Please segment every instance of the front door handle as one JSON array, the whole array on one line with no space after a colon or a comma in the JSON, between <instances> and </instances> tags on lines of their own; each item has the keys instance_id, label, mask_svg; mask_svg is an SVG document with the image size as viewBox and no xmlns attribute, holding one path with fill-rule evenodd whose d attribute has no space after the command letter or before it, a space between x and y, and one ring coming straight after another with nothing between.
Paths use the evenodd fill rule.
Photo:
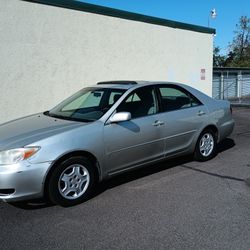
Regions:
<instances>
[{"instance_id":1,"label":"front door handle","mask_svg":"<svg viewBox=\"0 0 250 250\"><path fill-rule=\"evenodd\" d=\"M164 125L164 122L157 120L151 125L155 126L159 126Z\"/></svg>"},{"instance_id":2,"label":"front door handle","mask_svg":"<svg viewBox=\"0 0 250 250\"><path fill-rule=\"evenodd\" d=\"M204 111L200 110L197 114L199 116L205 115L206 113Z\"/></svg>"}]
</instances>

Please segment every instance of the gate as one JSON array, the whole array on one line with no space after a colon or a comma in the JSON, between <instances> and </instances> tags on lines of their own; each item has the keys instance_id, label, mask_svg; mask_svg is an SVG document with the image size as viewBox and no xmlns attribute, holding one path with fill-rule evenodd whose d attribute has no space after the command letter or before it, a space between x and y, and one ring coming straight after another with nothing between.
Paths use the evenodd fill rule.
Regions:
<instances>
[{"instance_id":1,"label":"gate","mask_svg":"<svg viewBox=\"0 0 250 250\"><path fill-rule=\"evenodd\" d=\"M213 75L213 83L212 94L213 98L218 99L225 99L230 101L233 103L250 103L250 68L214 68Z\"/></svg>"}]
</instances>

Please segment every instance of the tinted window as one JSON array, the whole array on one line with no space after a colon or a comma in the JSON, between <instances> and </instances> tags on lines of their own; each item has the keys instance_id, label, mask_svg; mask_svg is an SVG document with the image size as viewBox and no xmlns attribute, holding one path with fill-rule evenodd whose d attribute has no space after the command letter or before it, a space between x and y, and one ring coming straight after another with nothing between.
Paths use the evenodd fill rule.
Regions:
<instances>
[{"instance_id":1,"label":"tinted window","mask_svg":"<svg viewBox=\"0 0 250 250\"><path fill-rule=\"evenodd\" d=\"M55 117L67 119L71 120L88 121L94 121L102 117L112 106L121 96L126 90L103 88L87 88L78 92L74 95L64 101L49 112L46 112L46 114Z\"/></svg>"},{"instance_id":2,"label":"tinted window","mask_svg":"<svg viewBox=\"0 0 250 250\"><path fill-rule=\"evenodd\" d=\"M121 91L112 91L110 94L109 101L109 105L113 105L117 100L118 102L118 100L122 95Z\"/></svg>"},{"instance_id":3,"label":"tinted window","mask_svg":"<svg viewBox=\"0 0 250 250\"><path fill-rule=\"evenodd\" d=\"M98 107L100 104L104 92L96 90L97 91L90 91L85 93L81 95L77 98L73 100L66 105L62 108L62 111L68 111L78 109L94 107Z\"/></svg>"},{"instance_id":4,"label":"tinted window","mask_svg":"<svg viewBox=\"0 0 250 250\"><path fill-rule=\"evenodd\" d=\"M132 118L136 118L154 114L157 112L157 103L156 99L155 90L151 87L145 87L138 89L131 93L121 104L117 109L117 112L130 112L132 117Z\"/></svg>"},{"instance_id":5,"label":"tinted window","mask_svg":"<svg viewBox=\"0 0 250 250\"><path fill-rule=\"evenodd\" d=\"M162 105L163 111L168 111L180 109L189 108L195 106L201 105L200 101L196 98L194 97L188 92L179 88L171 87L159 87L161 98Z\"/></svg>"}]
</instances>

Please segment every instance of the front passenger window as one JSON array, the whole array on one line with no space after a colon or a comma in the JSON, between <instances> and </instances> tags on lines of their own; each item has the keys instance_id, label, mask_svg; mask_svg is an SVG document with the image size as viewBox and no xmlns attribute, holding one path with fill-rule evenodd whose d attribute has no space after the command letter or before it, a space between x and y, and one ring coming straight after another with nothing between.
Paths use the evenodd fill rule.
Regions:
<instances>
[{"instance_id":1,"label":"front passenger window","mask_svg":"<svg viewBox=\"0 0 250 250\"><path fill-rule=\"evenodd\" d=\"M157 112L157 104L155 92L154 88L150 87L143 87L141 88L136 90L129 95L120 105L117 109L117 112L130 112L132 118L136 118L154 114Z\"/></svg>"}]
</instances>

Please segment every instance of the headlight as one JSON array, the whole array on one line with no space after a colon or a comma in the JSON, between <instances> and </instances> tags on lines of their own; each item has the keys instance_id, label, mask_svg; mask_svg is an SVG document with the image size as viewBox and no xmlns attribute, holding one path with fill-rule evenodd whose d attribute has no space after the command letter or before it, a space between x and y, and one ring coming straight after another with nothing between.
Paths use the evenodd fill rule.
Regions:
<instances>
[{"instance_id":1,"label":"headlight","mask_svg":"<svg viewBox=\"0 0 250 250\"><path fill-rule=\"evenodd\" d=\"M0 151L0 165L8 165L15 164L19 162L27 159L34 155L40 148L38 147L28 147L26 148L21 148L8 150L4 151Z\"/></svg>"}]
</instances>

